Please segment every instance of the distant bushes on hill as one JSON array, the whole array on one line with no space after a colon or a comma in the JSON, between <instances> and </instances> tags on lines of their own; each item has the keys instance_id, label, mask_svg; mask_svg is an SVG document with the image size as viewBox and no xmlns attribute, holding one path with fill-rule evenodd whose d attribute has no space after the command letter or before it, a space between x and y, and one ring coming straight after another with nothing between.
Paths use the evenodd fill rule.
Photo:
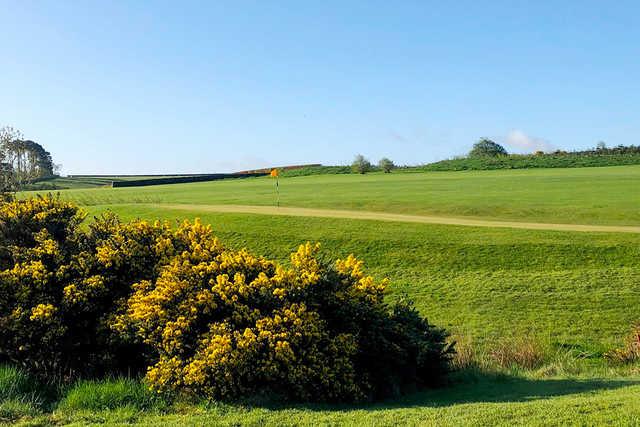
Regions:
<instances>
[{"instance_id":1,"label":"distant bushes on hill","mask_svg":"<svg viewBox=\"0 0 640 427\"><path fill-rule=\"evenodd\" d=\"M312 166L291 170L285 170L281 171L281 176L286 177L306 176L313 175L336 174L349 174L353 173L353 172L350 166Z\"/></svg>"},{"instance_id":2,"label":"distant bushes on hill","mask_svg":"<svg viewBox=\"0 0 640 427\"><path fill-rule=\"evenodd\" d=\"M440 161L419 167L420 170L429 171L489 170L500 169L556 168L593 167L628 165L640 164L640 146L601 147L588 150L571 152L559 151L548 153L538 152L534 154L514 154L494 156L472 156Z\"/></svg>"}]
</instances>

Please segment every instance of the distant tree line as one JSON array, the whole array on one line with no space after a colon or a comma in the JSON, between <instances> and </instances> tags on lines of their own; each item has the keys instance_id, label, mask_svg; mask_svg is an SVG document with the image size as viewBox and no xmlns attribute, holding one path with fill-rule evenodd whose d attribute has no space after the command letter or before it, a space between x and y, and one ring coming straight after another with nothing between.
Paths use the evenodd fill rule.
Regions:
<instances>
[{"instance_id":1,"label":"distant tree line","mask_svg":"<svg viewBox=\"0 0 640 427\"><path fill-rule=\"evenodd\" d=\"M574 151L555 150L555 151L546 153L542 151L537 151L533 154L537 156L550 155L572 155L581 156L604 155L635 155L640 154L640 146L630 145L629 146L621 145L609 148L604 142L600 141L595 147L586 150ZM468 158L509 156L510 155L504 147L497 143L487 138L482 138L474 144L471 150L468 154ZM531 154L522 154L521 156L526 156Z\"/></svg>"},{"instance_id":2,"label":"distant tree line","mask_svg":"<svg viewBox=\"0 0 640 427\"><path fill-rule=\"evenodd\" d=\"M47 151L38 143L31 140L25 140L21 132L11 127L4 127L0 129L0 191L3 193L14 191L21 188L23 185L31 183L44 178L48 178L54 176L54 165L52 159L51 154Z\"/></svg>"},{"instance_id":3,"label":"distant tree line","mask_svg":"<svg viewBox=\"0 0 640 427\"><path fill-rule=\"evenodd\" d=\"M505 148L491 140L483 137L475 144L467 155L424 165L419 168L426 171L484 170L504 169L557 168L590 167L629 165L640 164L640 146L634 145L625 146L621 145L609 148L604 142L599 142L596 147L584 150L574 151L557 150L548 152L538 151L528 154L509 154Z\"/></svg>"},{"instance_id":4,"label":"distant tree line","mask_svg":"<svg viewBox=\"0 0 640 427\"><path fill-rule=\"evenodd\" d=\"M599 142L595 148L579 151L566 152L559 150L555 151L554 154L563 154L586 155L617 155L640 154L640 145L631 145L627 146L623 145L619 145L614 147L607 147L604 142Z\"/></svg>"}]
</instances>

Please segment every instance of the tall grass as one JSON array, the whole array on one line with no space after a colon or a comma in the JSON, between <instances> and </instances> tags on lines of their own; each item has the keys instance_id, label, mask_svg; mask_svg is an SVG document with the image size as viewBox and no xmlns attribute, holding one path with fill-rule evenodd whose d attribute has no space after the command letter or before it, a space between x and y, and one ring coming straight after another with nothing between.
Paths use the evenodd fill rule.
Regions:
<instances>
[{"instance_id":1,"label":"tall grass","mask_svg":"<svg viewBox=\"0 0 640 427\"><path fill-rule=\"evenodd\" d=\"M115 378L100 380L83 380L78 382L69 389L58 405L58 409L63 411L78 410L88 410L95 411L122 408L130 408L140 410L164 409L167 405L167 401L155 393L151 392L145 384L139 380L127 378Z\"/></svg>"},{"instance_id":2,"label":"tall grass","mask_svg":"<svg viewBox=\"0 0 640 427\"><path fill-rule=\"evenodd\" d=\"M623 365L599 352L590 351L580 347L563 345L531 334L524 334L484 340L475 341L467 335L455 336L456 350L452 365L458 373L457 379L467 380L471 377L484 376L523 376L529 378L572 378L621 377L636 376L640 371L640 363L631 362Z\"/></svg>"},{"instance_id":3,"label":"tall grass","mask_svg":"<svg viewBox=\"0 0 640 427\"><path fill-rule=\"evenodd\" d=\"M0 423L9 423L23 417L36 415L49 408L51 404L56 398L59 390L57 386L53 384L44 384L32 376L20 369L9 365L0 365Z\"/></svg>"}]
</instances>

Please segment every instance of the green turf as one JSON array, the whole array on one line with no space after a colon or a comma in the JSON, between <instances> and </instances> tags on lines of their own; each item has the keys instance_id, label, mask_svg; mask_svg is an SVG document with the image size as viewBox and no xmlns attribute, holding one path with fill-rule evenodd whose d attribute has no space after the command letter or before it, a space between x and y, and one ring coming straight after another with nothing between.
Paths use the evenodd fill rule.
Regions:
<instances>
[{"instance_id":1,"label":"green turf","mask_svg":"<svg viewBox=\"0 0 640 427\"><path fill-rule=\"evenodd\" d=\"M26 412L22 419L34 423L116 424L137 423L152 425L491 425L640 424L640 381L638 367L625 367L620 375L602 357L603 352L620 345L631 324L640 317L640 234L561 232L400 223L357 220L218 213L166 209L148 203L233 204L267 205L274 202L273 179L253 179L122 189L68 190L61 194L84 205L92 216L111 209L124 218L169 219L201 217L204 222L213 224L216 234L231 247L247 247L260 254L286 262L288 253L304 240L319 241L332 257L353 253L365 260L370 273L391 278L390 298L405 292L415 300L419 309L433 322L469 339L479 348L489 351L494 343L515 336L526 336L544 343L559 355L569 352L594 369L575 378L581 370L544 368L522 375L468 379L453 386L371 406L324 407L320 406L273 407L268 405L190 405L151 410L118 403L118 387L106 386L110 410L96 410L95 399L86 404L62 405L52 413L28 415L28 408L9 402L7 411ZM281 202L287 206L373 210L414 214L467 215L491 219L598 224L640 225L640 166L606 168L353 175L313 176L281 179ZM78 395L102 396L86 390Z\"/></svg>"},{"instance_id":2,"label":"green turf","mask_svg":"<svg viewBox=\"0 0 640 427\"><path fill-rule=\"evenodd\" d=\"M118 425L129 424L162 426L203 425L243 426L342 425L358 426L363 425L387 426L408 425L589 425L634 425L640 422L640 407L636 398L640 392L640 378L580 379L536 379L523 376L478 376L452 384L446 388L416 393L397 399L375 404L347 405L331 405L277 404L261 402L225 404L213 402L193 403L179 399L167 405L152 404L140 406L141 384L135 381L118 379L91 383L81 382L79 386L72 386L53 412L43 412L30 409L16 400L0 402L0 417L4 416L4 421L21 425Z\"/></svg>"},{"instance_id":3,"label":"green turf","mask_svg":"<svg viewBox=\"0 0 640 427\"><path fill-rule=\"evenodd\" d=\"M405 173L354 175L328 175L284 178L280 180L280 203L284 206L380 211L413 214L440 215L534 222L557 222L562 223L640 225L640 165L598 168L515 170L453 172ZM270 178L252 178L248 179L134 188L74 190L63 191L64 196L87 205L129 203L171 203L271 205L275 203L274 179Z\"/></svg>"},{"instance_id":4,"label":"green turf","mask_svg":"<svg viewBox=\"0 0 640 427\"><path fill-rule=\"evenodd\" d=\"M247 247L259 254L286 261L290 251L303 241L320 241L327 253L342 256L355 252L374 275L390 277L392 297L405 292L415 299L419 309L436 323L483 341L489 338L527 332L563 345L583 346L596 353L619 343L638 313L628 309L640 303L640 234L577 233L377 222L371 221L236 214L219 214L177 211L132 205L88 207L91 216L110 209L125 219L144 218L199 218L214 225L215 232L224 242L235 247Z\"/></svg>"}]
</instances>

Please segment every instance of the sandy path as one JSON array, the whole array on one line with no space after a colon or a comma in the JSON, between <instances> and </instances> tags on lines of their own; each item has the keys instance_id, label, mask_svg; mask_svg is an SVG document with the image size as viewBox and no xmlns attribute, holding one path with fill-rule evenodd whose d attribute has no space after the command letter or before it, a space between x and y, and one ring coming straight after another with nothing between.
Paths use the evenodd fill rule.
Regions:
<instances>
[{"instance_id":1,"label":"sandy path","mask_svg":"<svg viewBox=\"0 0 640 427\"><path fill-rule=\"evenodd\" d=\"M288 207L260 206L238 205L212 205L190 204L148 204L150 206L169 209L206 212L235 213L308 217L336 218L414 223L455 225L479 227L492 227L543 230L588 232L640 233L640 226L590 225L543 223L486 220L481 219L399 214L378 212Z\"/></svg>"}]
</instances>

